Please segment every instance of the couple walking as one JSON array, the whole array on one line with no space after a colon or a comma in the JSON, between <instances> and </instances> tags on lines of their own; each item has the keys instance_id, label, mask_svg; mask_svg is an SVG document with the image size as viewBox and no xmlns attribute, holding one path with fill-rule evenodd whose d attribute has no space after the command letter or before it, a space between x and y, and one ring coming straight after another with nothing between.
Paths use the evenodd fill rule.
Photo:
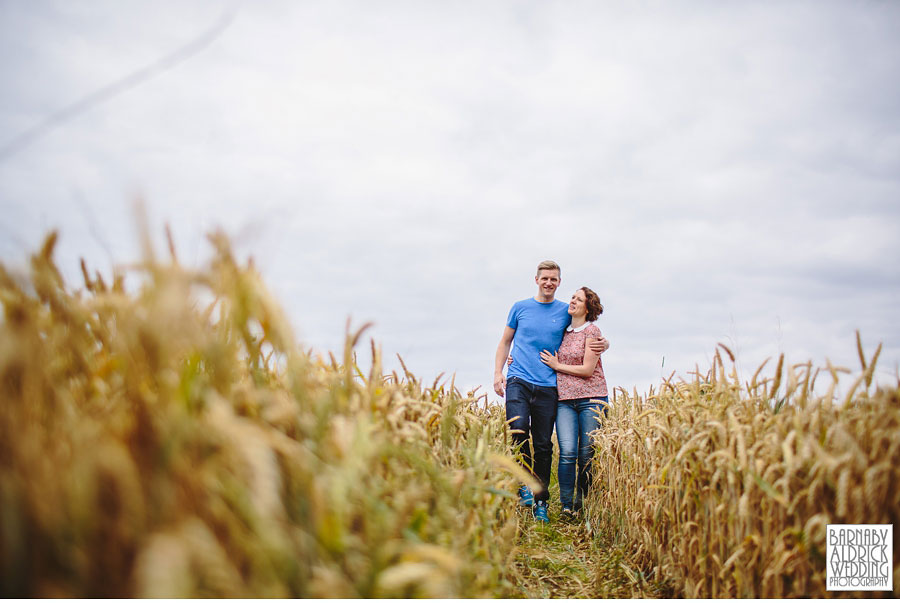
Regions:
<instances>
[{"instance_id":1,"label":"couple walking","mask_svg":"<svg viewBox=\"0 0 900 603\"><path fill-rule=\"evenodd\" d=\"M539 290L535 297L516 302L511 309L495 356L494 389L498 395L506 397L506 417L512 430L514 445L520 446L526 465L540 482L543 488L533 493L524 485L519 489L520 504L533 507L536 520L549 522L547 502L552 460L552 435L555 423L560 450L558 477L563 518L572 517L580 510L591 480L590 465L593 454L589 433L599 426L599 412L605 412L608 394L599 355L610 346L593 322L603 311L599 296L587 287L577 289L568 304L554 298L561 281L559 264L545 260L538 265L535 280ZM511 360L505 377L502 372L512 346ZM529 436L534 445L533 456Z\"/></svg>"}]
</instances>

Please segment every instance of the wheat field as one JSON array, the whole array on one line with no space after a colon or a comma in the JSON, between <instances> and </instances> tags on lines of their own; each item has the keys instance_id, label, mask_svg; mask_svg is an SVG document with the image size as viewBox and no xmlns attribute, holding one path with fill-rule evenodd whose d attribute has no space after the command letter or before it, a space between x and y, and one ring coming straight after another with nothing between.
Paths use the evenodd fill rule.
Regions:
<instances>
[{"instance_id":1,"label":"wheat field","mask_svg":"<svg viewBox=\"0 0 900 603\"><path fill-rule=\"evenodd\" d=\"M591 500L591 514L623 536L642 565L652 569L654 578L668 583L684 597L819 597L835 594L826 591L826 525L831 524L897 524L900 512L900 389L872 389L872 378L881 346L868 360L856 335L862 371L843 399L834 398L838 373L850 371L829 366L823 376L831 382L825 395L813 394L816 379L824 377L808 363L788 367L781 356L773 377L762 379L762 366L748 383L739 382L732 352L721 343L708 373L695 372L691 380L665 381L658 392L642 396L622 391L602 430L596 432L597 477L601 490ZM894 594L898 594L898 571L894 566Z\"/></svg>"},{"instance_id":2,"label":"wheat field","mask_svg":"<svg viewBox=\"0 0 900 603\"><path fill-rule=\"evenodd\" d=\"M238 266L224 237L211 237L217 253L207 270L193 271L171 262L148 261L138 268L147 277L139 292L127 295L119 277L108 283L84 269L84 288L74 292L66 286L52 260L55 234L33 258L27 283L0 270L4 318L0 330L0 370L3 402L0 413L0 592L3 596L258 597L492 596L511 587L507 569L519 524L511 500L520 471L506 453L505 425L498 409L446 385L424 384L411 375L380 374L380 353L372 343L373 367L370 375L359 374L353 353L364 329L349 332L343 358L319 358L297 347L285 318L251 266Z\"/></svg>"},{"instance_id":3,"label":"wheat field","mask_svg":"<svg viewBox=\"0 0 900 603\"><path fill-rule=\"evenodd\" d=\"M710 370L689 380L668 380L644 396L619 390L610 416L596 435L595 489L587 501L585 523L552 534L565 559L531 549L543 536L515 506L518 484L530 480L511 455L503 410L476 392L461 393L451 382L424 382L407 371L384 373L378 345L364 341L366 326L350 328L340 356L321 356L299 346L284 314L251 264L240 265L223 235L210 236L214 257L202 270L182 267L171 244L166 259L157 259L148 243L143 262L129 268L143 279L137 291L126 292L122 272L105 278L82 263L83 281L77 288L65 283L54 261L55 233L31 258L30 273L21 276L0 265L0 541L0 595L7 597L431 597L627 596L650 593L705 597L825 596L824 530L827 523L894 523L900 509L900 391L871 384L878 353L868 359L859 344L862 371L847 399L813 395L815 379L836 379L841 369L779 364L771 378L760 369L750 383L739 383L730 351L723 347ZM578 588L565 590L566 568L578 556L598 574L578 573ZM636 574L653 588L623 588ZM371 357L371 371L360 371L358 353Z\"/></svg>"}]
</instances>

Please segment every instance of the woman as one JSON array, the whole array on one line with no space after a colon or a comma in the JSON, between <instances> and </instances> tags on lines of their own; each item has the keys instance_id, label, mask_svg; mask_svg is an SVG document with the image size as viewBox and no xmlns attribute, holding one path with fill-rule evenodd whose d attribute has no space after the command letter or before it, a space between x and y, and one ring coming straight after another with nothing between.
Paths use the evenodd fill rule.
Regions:
<instances>
[{"instance_id":1,"label":"woman","mask_svg":"<svg viewBox=\"0 0 900 603\"><path fill-rule=\"evenodd\" d=\"M599 412L606 414L608 399L607 386L599 354L590 350L589 343L593 340L601 337L601 332L593 323L604 310L597 293L586 287L582 287L572 296L568 310L571 322L564 335L558 354L552 354L545 350L541 352L541 360L557 372L558 405L556 427L560 451L558 469L558 478L562 508L562 518L572 518L581 510L584 497L590 486L591 478L590 464L593 456L593 448L589 433L600 427ZM578 465L576 486L576 460Z\"/></svg>"}]
</instances>

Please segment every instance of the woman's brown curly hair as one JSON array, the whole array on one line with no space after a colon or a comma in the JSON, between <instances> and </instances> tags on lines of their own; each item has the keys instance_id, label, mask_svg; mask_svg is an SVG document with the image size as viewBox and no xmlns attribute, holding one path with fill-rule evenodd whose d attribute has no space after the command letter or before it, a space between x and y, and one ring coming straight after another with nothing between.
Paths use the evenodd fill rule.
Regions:
<instances>
[{"instance_id":1,"label":"woman's brown curly hair","mask_svg":"<svg viewBox=\"0 0 900 603\"><path fill-rule=\"evenodd\" d=\"M587 312L586 319L589 323L595 321L603 311L603 306L598 295L594 291L587 287L581 287L580 290L584 292L586 303Z\"/></svg>"}]
</instances>

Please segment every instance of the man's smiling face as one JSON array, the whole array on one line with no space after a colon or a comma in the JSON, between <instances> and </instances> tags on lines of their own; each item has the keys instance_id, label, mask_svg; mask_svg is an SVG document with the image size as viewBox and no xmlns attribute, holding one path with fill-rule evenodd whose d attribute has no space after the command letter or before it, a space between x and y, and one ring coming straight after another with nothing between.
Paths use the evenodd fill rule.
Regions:
<instances>
[{"instance_id":1,"label":"man's smiling face","mask_svg":"<svg viewBox=\"0 0 900 603\"><path fill-rule=\"evenodd\" d=\"M561 281L558 270L552 269L541 269L535 277L535 281L539 289L539 295L546 300L552 300L559 286Z\"/></svg>"}]
</instances>

